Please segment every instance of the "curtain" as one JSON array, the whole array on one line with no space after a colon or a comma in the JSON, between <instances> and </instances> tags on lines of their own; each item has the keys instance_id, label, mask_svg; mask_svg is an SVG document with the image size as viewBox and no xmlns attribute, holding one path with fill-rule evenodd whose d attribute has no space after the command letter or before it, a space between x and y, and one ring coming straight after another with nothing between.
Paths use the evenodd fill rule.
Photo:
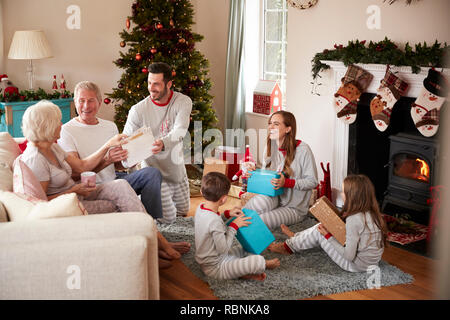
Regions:
<instances>
[{"instance_id":1,"label":"curtain","mask_svg":"<svg viewBox=\"0 0 450 320\"><path fill-rule=\"evenodd\" d=\"M245 41L244 37L245 31L244 25L245 9L245 0L230 0L230 8L229 29L226 68L225 99L225 118L226 144L230 146L235 146L234 140L235 136L238 139L237 146L244 146L245 116L245 93L244 70L244 45ZM243 129L236 135L236 130L233 135L231 130L226 129Z\"/></svg>"}]
</instances>

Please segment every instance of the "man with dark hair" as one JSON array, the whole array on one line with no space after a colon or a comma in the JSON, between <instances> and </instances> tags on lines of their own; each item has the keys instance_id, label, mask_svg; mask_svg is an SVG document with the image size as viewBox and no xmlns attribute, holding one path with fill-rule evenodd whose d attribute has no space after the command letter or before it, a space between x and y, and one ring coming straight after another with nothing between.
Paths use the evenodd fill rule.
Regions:
<instances>
[{"instance_id":1,"label":"man with dark hair","mask_svg":"<svg viewBox=\"0 0 450 320\"><path fill-rule=\"evenodd\" d=\"M162 175L161 193L163 217L157 220L163 223L174 223L177 215L186 215L189 209L190 201L189 185L184 162L183 149L183 139L187 133L190 121L190 115L192 108L192 100L184 94L171 90L172 84L172 68L164 63L158 62L148 66L148 88L150 95L135 105L130 109L123 133L130 135L137 130L143 127L150 127L156 142L151 146L153 154L141 163L145 166L158 168Z\"/></svg>"}]
</instances>

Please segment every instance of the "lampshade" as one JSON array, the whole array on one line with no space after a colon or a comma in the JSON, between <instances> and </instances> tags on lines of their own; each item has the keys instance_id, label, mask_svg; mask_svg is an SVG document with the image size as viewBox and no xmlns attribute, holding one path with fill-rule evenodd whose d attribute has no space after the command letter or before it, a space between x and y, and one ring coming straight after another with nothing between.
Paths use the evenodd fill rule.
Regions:
<instances>
[{"instance_id":1,"label":"lampshade","mask_svg":"<svg viewBox=\"0 0 450 320\"><path fill-rule=\"evenodd\" d=\"M29 30L25 31L16 31L13 37L8 56L9 59L40 59L52 57L50 47L43 31L41 30Z\"/></svg>"}]
</instances>

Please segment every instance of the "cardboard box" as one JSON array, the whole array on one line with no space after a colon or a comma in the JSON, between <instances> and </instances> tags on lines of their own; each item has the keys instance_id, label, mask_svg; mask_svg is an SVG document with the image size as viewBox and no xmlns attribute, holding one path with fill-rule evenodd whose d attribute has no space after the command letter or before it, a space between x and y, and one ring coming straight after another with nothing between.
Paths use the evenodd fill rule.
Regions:
<instances>
[{"instance_id":1,"label":"cardboard box","mask_svg":"<svg viewBox=\"0 0 450 320\"><path fill-rule=\"evenodd\" d=\"M265 224L259 216L259 214L255 211L244 208L242 210L246 216L252 217L250 218L251 224L245 227L242 227L238 229L236 236L237 239L246 251L255 254L259 254L265 250L275 239L272 233ZM228 226L236 217L232 217L227 223Z\"/></svg>"},{"instance_id":2,"label":"cardboard box","mask_svg":"<svg viewBox=\"0 0 450 320\"><path fill-rule=\"evenodd\" d=\"M339 210L336 208L326 196L323 196L317 200L314 205L310 208L310 212L316 217L341 245L345 245L346 235L346 231L345 222L341 219Z\"/></svg>"},{"instance_id":3,"label":"cardboard box","mask_svg":"<svg viewBox=\"0 0 450 320\"><path fill-rule=\"evenodd\" d=\"M274 189L274 187L271 183L271 180L275 178L277 179L281 177L276 171L268 170L257 169L250 172L252 174L248 180L247 187L247 191L251 193L255 193L260 194L271 196L276 196L280 195L284 193L284 188Z\"/></svg>"},{"instance_id":4,"label":"cardboard box","mask_svg":"<svg viewBox=\"0 0 450 320\"><path fill-rule=\"evenodd\" d=\"M225 175L227 175L228 169L227 161L215 158L206 158L205 157L204 162L203 176L210 172L219 172Z\"/></svg>"}]
</instances>

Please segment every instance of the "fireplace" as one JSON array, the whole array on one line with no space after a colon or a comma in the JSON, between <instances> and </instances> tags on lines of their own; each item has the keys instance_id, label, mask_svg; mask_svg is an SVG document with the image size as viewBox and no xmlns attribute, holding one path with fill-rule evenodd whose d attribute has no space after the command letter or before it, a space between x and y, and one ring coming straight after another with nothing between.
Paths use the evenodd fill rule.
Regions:
<instances>
[{"instance_id":1,"label":"fireplace","mask_svg":"<svg viewBox=\"0 0 450 320\"><path fill-rule=\"evenodd\" d=\"M388 182L387 188L382 205L382 211L388 203L392 203L396 205L418 211L427 211L429 207L427 200L431 197L430 192L430 188L433 184L434 172L436 171L438 151L438 145L435 139L426 138L422 136L413 135L404 133L390 136L390 148Z\"/></svg>"},{"instance_id":2,"label":"fireplace","mask_svg":"<svg viewBox=\"0 0 450 320\"><path fill-rule=\"evenodd\" d=\"M347 170L348 174L366 174L374 185L377 199L384 213L418 213L429 212L429 206L426 200L430 198L430 187L434 185L433 180L436 171L438 151L438 135L428 138L421 135L416 128L410 114L411 104L416 99L407 97L403 97L398 100L392 111L389 127L383 133L375 128L370 112L370 102L376 95L369 93L364 93L360 98L358 105L356 121L349 126L348 145L348 165Z\"/></svg>"}]
</instances>

